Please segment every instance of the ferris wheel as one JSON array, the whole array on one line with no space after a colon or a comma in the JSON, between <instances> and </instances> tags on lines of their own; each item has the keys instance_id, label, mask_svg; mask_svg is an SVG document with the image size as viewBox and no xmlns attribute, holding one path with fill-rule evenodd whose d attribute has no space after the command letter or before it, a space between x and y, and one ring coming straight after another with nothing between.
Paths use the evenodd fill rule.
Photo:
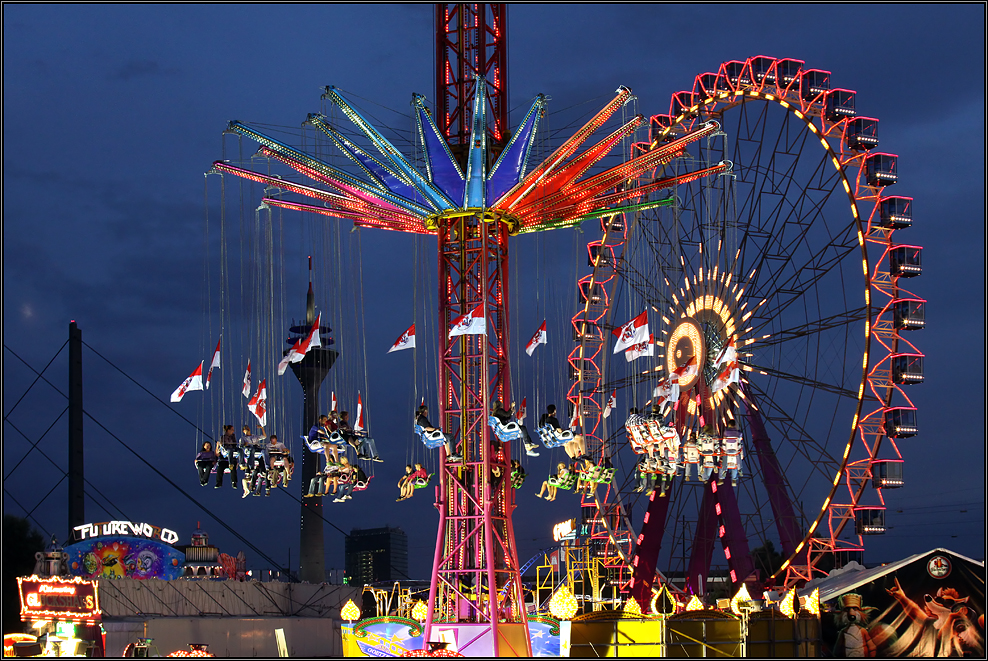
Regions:
<instances>
[{"instance_id":1,"label":"ferris wheel","mask_svg":"<svg viewBox=\"0 0 988 661\"><path fill-rule=\"evenodd\" d=\"M579 282L584 308L614 327L647 307L654 326L655 361L607 360L607 350L598 355L595 392L596 407L583 403L584 430L598 429L603 402L614 388L626 394L622 401L641 407L655 398L655 389L678 371L679 396L669 405L666 422L687 439L709 424L719 431L735 419L746 442L739 481L674 479L667 493L638 494L633 474L599 502L598 520L616 522L639 502L632 590L644 604L661 574L682 576L688 590L703 593L712 565L727 566L733 589L756 571L775 584L797 585L862 554L866 536L884 533L885 489L904 486L900 440L918 434L916 411L907 387L923 381L923 355L909 339L909 332L923 328L925 301L905 288L905 279L921 275L921 247L901 243L896 233L911 226L911 198L889 194L897 179L897 155L878 151L878 119L857 114L855 91L831 87L831 72L809 68L801 60L760 57L724 63L717 71L696 76L691 89L672 94L669 113L652 116L650 141L635 148L646 152L713 120L722 127L681 158L656 171L657 178L700 169L707 163L728 162L734 167L720 175L682 182L663 204L602 228L604 237L588 245L595 271ZM771 542L783 559L776 566L756 566L750 552ZM598 434L614 449L628 446L621 419ZM739 378L730 379L717 359L729 345L736 351ZM618 523L600 534L617 548L628 548Z\"/></svg>"}]
</instances>

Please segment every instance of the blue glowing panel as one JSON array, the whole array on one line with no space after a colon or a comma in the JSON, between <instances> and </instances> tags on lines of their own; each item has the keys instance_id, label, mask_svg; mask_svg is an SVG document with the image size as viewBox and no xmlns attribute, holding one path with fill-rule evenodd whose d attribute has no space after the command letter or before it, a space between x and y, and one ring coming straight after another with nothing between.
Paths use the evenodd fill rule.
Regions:
<instances>
[{"instance_id":1,"label":"blue glowing panel","mask_svg":"<svg viewBox=\"0 0 988 661\"><path fill-rule=\"evenodd\" d=\"M531 148L538 122L544 102L544 96L540 95L536 100L522 124L517 130L500 156L488 178L487 187L487 199L491 202L491 206L496 206L499 199L516 185L525 174L525 167Z\"/></svg>"},{"instance_id":2,"label":"blue glowing panel","mask_svg":"<svg viewBox=\"0 0 988 661\"><path fill-rule=\"evenodd\" d=\"M419 108L419 114L422 125L422 137L429 164L433 184L452 200L459 200L463 198L465 182L459 167L449 151L447 143L441 136L431 117L423 108Z\"/></svg>"}]
</instances>

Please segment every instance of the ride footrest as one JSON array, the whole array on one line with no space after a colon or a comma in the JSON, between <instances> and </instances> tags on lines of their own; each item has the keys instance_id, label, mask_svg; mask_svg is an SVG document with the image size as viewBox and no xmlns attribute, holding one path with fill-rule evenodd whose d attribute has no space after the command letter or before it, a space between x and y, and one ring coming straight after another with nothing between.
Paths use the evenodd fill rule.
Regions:
<instances>
[{"instance_id":1,"label":"ride footrest","mask_svg":"<svg viewBox=\"0 0 988 661\"><path fill-rule=\"evenodd\" d=\"M516 440L522 437L522 431L519 425L514 422L510 422L506 425L502 425L496 417L491 416L488 421L497 438L502 442L508 442Z\"/></svg>"},{"instance_id":2,"label":"ride footrest","mask_svg":"<svg viewBox=\"0 0 988 661\"><path fill-rule=\"evenodd\" d=\"M419 425L414 425L413 430L416 435L428 449L433 449L438 448L446 442L445 437L441 431L437 429L432 432L427 432Z\"/></svg>"},{"instance_id":3,"label":"ride footrest","mask_svg":"<svg viewBox=\"0 0 988 661\"><path fill-rule=\"evenodd\" d=\"M544 446L548 449L552 449L564 445L565 443L573 440L573 433L570 431L558 431L553 427L549 425L545 425L536 429Z\"/></svg>"},{"instance_id":4,"label":"ride footrest","mask_svg":"<svg viewBox=\"0 0 988 661\"><path fill-rule=\"evenodd\" d=\"M570 472L562 477L555 475L550 476L547 481L549 484L558 488L566 490L572 490L576 485L579 475L575 472Z\"/></svg>"},{"instance_id":5,"label":"ride footrest","mask_svg":"<svg viewBox=\"0 0 988 661\"><path fill-rule=\"evenodd\" d=\"M582 478L586 481L602 484L610 484L614 477L615 469L613 468L606 468L599 466L594 466L590 469L582 474Z\"/></svg>"},{"instance_id":6,"label":"ride footrest","mask_svg":"<svg viewBox=\"0 0 988 661\"><path fill-rule=\"evenodd\" d=\"M413 483L413 489L419 489L428 487L432 477L435 473L430 473L427 478L417 478Z\"/></svg>"}]
</instances>

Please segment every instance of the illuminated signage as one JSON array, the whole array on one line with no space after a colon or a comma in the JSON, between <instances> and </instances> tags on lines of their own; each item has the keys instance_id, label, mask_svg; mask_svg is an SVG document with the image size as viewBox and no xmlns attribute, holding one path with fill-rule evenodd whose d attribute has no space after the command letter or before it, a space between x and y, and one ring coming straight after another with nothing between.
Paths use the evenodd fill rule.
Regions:
<instances>
[{"instance_id":1,"label":"illuminated signage","mask_svg":"<svg viewBox=\"0 0 988 661\"><path fill-rule=\"evenodd\" d=\"M555 524L553 528L553 539L558 542L567 539L571 539L575 538L575 519L571 519L566 521Z\"/></svg>"},{"instance_id":2,"label":"illuminated signage","mask_svg":"<svg viewBox=\"0 0 988 661\"><path fill-rule=\"evenodd\" d=\"M78 620L91 620L100 616L97 587L95 582L79 578L67 579L60 577L43 578L36 576L17 578L21 607L21 620L35 619L60 618Z\"/></svg>"},{"instance_id":3,"label":"illuminated signage","mask_svg":"<svg viewBox=\"0 0 988 661\"><path fill-rule=\"evenodd\" d=\"M126 536L143 537L161 541L168 544L173 544L179 540L178 534L166 528L159 527L146 523L123 521L111 521L77 526L72 529L77 539L81 541L90 538L102 536Z\"/></svg>"}]
</instances>

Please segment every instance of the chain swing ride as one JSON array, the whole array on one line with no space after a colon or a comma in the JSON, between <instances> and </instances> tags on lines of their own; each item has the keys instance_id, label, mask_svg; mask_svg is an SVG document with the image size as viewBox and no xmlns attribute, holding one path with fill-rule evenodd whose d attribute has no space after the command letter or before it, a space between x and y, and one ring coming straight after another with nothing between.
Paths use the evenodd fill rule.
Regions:
<instances>
[{"instance_id":1,"label":"chain swing ride","mask_svg":"<svg viewBox=\"0 0 988 661\"><path fill-rule=\"evenodd\" d=\"M668 114L627 118L602 139L596 136L634 97L624 87L574 134L539 162L531 158L547 98L538 95L513 134L507 131L504 7L493 5L439 5L437 11L439 63L435 112L421 95L413 95L414 139L423 157L406 156L338 88L326 87L324 97L332 112L309 115L305 123L322 136L316 148L296 147L244 122L231 122L227 130L257 143L268 172L223 159L212 170L266 186L261 209L317 214L372 228L436 237L439 268L438 304L439 426L450 436L456 457L439 448L439 525L424 635L429 641L433 626L470 628L480 651L529 653L525 603L512 523L516 494L510 481L513 433L490 416L495 402L512 402L508 361L509 237L594 222L601 234L586 246L590 273L577 280L579 307L572 321L568 426L581 433L593 466L581 474L581 538L593 577L587 590L594 609L617 603L629 593L647 610L667 576L679 575L683 591L704 595L716 541L721 542L733 592L758 569L750 558L755 542L779 541L784 563L766 579L792 586L863 550L864 536L884 531L884 489L903 485L899 439L917 434L916 409L903 388L922 381L922 354L900 334L923 327L923 300L899 286L900 278L921 275L920 247L894 243L893 232L911 225L911 199L884 194L897 179L895 155L876 152L878 120L856 115L854 91L830 88L830 73L808 68L799 60L753 57L696 77L692 90L674 93ZM708 429L719 438L735 424L749 447L735 483L723 481L723 470L702 480L675 479L679 452ZM646 337L621 366L607 362L607 332L645 311ZM657 406L662 428L675 430L676 443L642 419L607 433L612 391L629 407ZM604 158L648 127L649 140L633 144L618 166L603 167ZM625 447L643 455L651 445L661 459L624 471ZM635 489L637 473L655 473L665 483L660 492ZM643 523L633 528L635 500L647 498ZM655 352L658 365L642 370L636 358ZM648 317L661 323L649 339Z\"/></svg>"}]
</instances>

